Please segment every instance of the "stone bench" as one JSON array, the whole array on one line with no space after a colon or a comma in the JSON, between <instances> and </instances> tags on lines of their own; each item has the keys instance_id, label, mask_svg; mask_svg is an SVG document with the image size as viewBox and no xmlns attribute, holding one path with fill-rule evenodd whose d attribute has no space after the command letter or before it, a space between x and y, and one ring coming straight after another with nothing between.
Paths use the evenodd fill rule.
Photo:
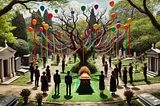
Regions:
<instances>
[{"instance_id":1,"label":"stone bench","mask_svg":"<svg viewBox=\"0 0 160 106\"><path fill-rule=\"evenodd\" d=\"M146 93L138 95L139 99L146 104L150 106L160 106L160 99L159 99L148 93Z\"/></svg>"},{"instance_id":2,"label":"stone bench","mask_svg":"<svg viewBox=\"0 0 160 106\"><path fill-rule=\"evenodd\" d=\"M16 104L18 99L16 97L10 96L6 96L8 97L5 97L0 100L0 106L15 106L15 104Z\"/></svg>"}]
</instances>

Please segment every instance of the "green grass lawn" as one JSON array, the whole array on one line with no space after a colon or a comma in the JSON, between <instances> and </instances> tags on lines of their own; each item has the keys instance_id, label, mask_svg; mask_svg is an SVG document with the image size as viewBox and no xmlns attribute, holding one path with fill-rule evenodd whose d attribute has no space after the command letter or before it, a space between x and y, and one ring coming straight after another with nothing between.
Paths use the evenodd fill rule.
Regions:
<instances>
[{"instance_id":1,"label":"green grass lawn","mask_svg":"<svg viewBox=\"0 0 160 106\"><path fill-rule=\"evenodd\" d=\"M27 84L29 83L30 79L30 72L28 72L24 75L22 74L19 76L21 77L11 83L12 84L20 85Z\"/></svg>"},{"instance_id":2,"label":"green grass lawn","mask_svg":"<svg viewBox=\"0 0 160 106\"><path fill-rule=\"evenodd\" d=\"M144 106L136 100L132 100L130 105L129 105L125 102L120 103L120 104L117 105L120 106Z\"/></svg>"}]
</instances>

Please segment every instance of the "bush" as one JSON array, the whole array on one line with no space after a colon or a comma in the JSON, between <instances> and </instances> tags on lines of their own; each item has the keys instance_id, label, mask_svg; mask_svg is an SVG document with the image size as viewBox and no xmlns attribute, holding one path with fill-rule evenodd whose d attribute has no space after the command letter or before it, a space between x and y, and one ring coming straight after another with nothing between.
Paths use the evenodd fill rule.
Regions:
<instances>
[{"instance_id":1,"label":"bush","mask_svg":"<svg viewBox=\"0 0 160 106\"><path fill-rule=\"evenodd\" d=\"M124 96L126 96L126 98L130 98L133 97L133 93L134 94L131 90L128 90L124 91Z\"/></svg>"},{"instance_id":2,"label":"bush","mask_svg":"<svg viewBox=\"0 0 160 106\"><path fill-rule=\"evenodd\" d=\"M35 98L38 100L42 100L43 96L41 93L37 93Z\"/></svg>"},{"instance_id":3,"label":"bush","mask_svg":"<svg viewBox=\"0 0 160 106\"><path fill-rule=\"evenodd\" d=\"M20 94L22 97L28 97L31 93L29 89L22 89L22 90Z\"/></svg>"}]
</instances>

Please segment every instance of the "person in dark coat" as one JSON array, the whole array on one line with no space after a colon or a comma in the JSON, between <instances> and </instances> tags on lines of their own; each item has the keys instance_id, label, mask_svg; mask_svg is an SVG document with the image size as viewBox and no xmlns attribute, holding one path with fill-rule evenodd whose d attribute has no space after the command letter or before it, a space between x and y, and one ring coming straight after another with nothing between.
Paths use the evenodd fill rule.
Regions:
<instances>
[{"instance_id":1,"label":"person in dark coat","mask_svg":"<svg viewBox=\"0 0 160 106\"><path fill-rule=\"evenodd\" d=\"M124 85L126 88L127 84L127 67L124 67L123 76L123 81L125 85Z\"/></svg>"},{"instance_id":2,"label":"person in dark coat","mask_svg":"<svg viewBox=\"0 0 160 106\"><path fill-rule=\"evenodd\" d=\"M117 81L116 80L117 84L116 83L117 87L119 84L118 73L118 69L117 64L115 64L114 73L115 73L115 77Z\"/></svg>"},{"instance_id":3,"label":"person in dark coat","mask_svg":"<svg viewBox=\"0 0 160 106\"><path fill-rule=\"evenodd\" d=\"M132 85L133 81L133 74L132 76L133 72L133 67L131 63L129 65L129 72L130 82Z\"/></svg>"},{"instance_id":4,"label":"person in dark coat","mask_svg":"<svg viewBox=\"0 0 160 106\"><path fill-rule=\"evenodd\" d=\"M109 56L109 61L108 59L109 63L109 67L111 67L111 56Z\"/></svg>"},{"instance_id":5,"label":"person in dark coat","mask_svg":"<svg viewBox=\"0 0 160 106\"><path fill-rule=\"evenodd\" d=\"M104 65L105 59L105 55L103 55L102 58L102 65Z\"/></svg>"},{"instance_id":6,"label":"person in dark coat","mask_svg":"<svg viewBox=\"0 0 160 106\"><path fill-rule=\"evenodd\" d=\"M44 52L43 54L43 68L47 67L46 66L46 57Z\"/></svg>"},{"instance_id":7,"label":"person in dark coat","mask_svg":"<svg viewBox=\"0 0 160 106\"><path fill-rule=\"evenodd\" d=\"M56 60L57 61L57 65L58 65L60 61L60 57L58 53L57 55Z\"/></svg>"},{"instance_id":8,"label":"person in dark coat","mask_svg":"<svg viewBox=\"0 0 160 106\"><path fill-rule=\"evenodd\" d=\"M65 77L66 90L66 95L68 95L68 87L69 89L69 95L71 95L71 88L72 80L72 76L70 75L70 71L67 71L67 75Z\"/></svg>"},{"instance_id":9,"label":"person in dark coat","mask_svg":"<svg viewBox=\"0 0 160 106\"><path fill-rule=\"evenodd\" d=\"M103 71L101 71L101 75L99 77L99 86L100 94L102 97L103 93L103 92L105 88L104 78Z\"/></svg>"},{"instance_id":10,"label":"person in dark coat","mask_svg":"<svg viewBox=\"0 0 160 106\"><path fill-rule=\"evenodd\" d=\"M144 81L147 82L147 66L145 62L144 64L143 71L144 77Z\"/></svg>"},{"instance_id":11,"label":"person in dark coat","mask_svg":"<svg viewBox=\"0 0 160 106\"><path fill-rule=\"evenodd\" d=\"M60 75L58 73L59 70L56 70L56 74L55 72L54 77L55 89L55 94L56 96L57 89L58 87L58 96L60 93L59 92L59 88L61 81Z\"/></svg>"},{"instance_id":12,"label":"person in dark coat","mask_svg":"<svg viewBox=\"0 0 160 106\"><path fill-rule=\"evenodd\" d=\"M65 66L65 59L63 59L62 62L62 71L64 74Z\"/></svg>"},{"instance_id":13,"label":"person in dark coat","mask_svg":"<svg viewBox=\"0 0 160 106\"><path fill-rule=\"evenodd\" d=\"M104 68L105 74L107 77L108 71L108 64L106 60L104 63Z\"/></svg>"},{"instance_id":14,"label":"person in dark coat","mask_svg":"<svg viewBox=\"0 0 160 106\"><path fill-rule=\"evenodd\" d=\"M46 74L48 82L51 82L51 76L50 69L49 68L51 67L47 66L46 70Z\"/></svg>"},{"instance_id":15,"label":"person in dark coat","mask_svg":"<svg viewBox=\"0 0 160 106\"><path fill-rule=\"evenodd\" d=\"M32 62L30 65L30 81L33 82L34 70L34 66Z\"/></svg>"},{"instance_id":16,"label":"person in dark coat","mask_svg":"<svg viewBox=\"0 0 160 106\"><path fill-rule=\"evenodd\" d=\"M35 87L38 87L39 86L39 82L40 72L38 68L38 66L36 66L35 73Z\"/></svg>"},{"instance_id":17,"label":"person in dark coat","mask_svg":"<svg viewBox=\"0 0 160 106\"><path fill-rule=\"evenodd\" d=\"M122 63L120 59L119 58L118 66L118 70L120 78L121 77L121 73Z\"/></svg>"},{"instance_id":18,"label":"person in dark coat","mask_svg":"<svg viewBox=\"0 0 160 106\"><path fill-rule=\"evenodd\" d=\"M110 92L112 92L112 95L115 95L116 89L116 81L115 72L113 70L112 73L110 81Z\"/></svg>"},{"instance_id":19,"label":"person in dark coat","mask_svg":"<svg viewBox=\"0 0 160 106\"><path fill-rule=\"evenodd\" d=\"M43 91L43 94L46 94L46 91L48 91L48 83L47 76L45 74L47 73L43 72L43 75L41 77L41 84L42 82L41 87L41 91Z\"/></svg>"}]
</instances>

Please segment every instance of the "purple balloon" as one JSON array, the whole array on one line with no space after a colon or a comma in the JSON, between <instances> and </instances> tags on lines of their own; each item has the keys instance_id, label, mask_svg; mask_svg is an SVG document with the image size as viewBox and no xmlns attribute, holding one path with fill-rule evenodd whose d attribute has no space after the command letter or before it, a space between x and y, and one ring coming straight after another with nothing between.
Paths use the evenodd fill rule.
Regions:
<instances>
[{"instance_id":1,"label":"purple balloon","mask_svg":"<svg viewBox=\"0 0 160 106\"><path fill-rule=\"evenodd\" d=\"M98 9L99 5L97 4L93 6L95 7L93 8Z\"/></svg>"}]
</instances>

